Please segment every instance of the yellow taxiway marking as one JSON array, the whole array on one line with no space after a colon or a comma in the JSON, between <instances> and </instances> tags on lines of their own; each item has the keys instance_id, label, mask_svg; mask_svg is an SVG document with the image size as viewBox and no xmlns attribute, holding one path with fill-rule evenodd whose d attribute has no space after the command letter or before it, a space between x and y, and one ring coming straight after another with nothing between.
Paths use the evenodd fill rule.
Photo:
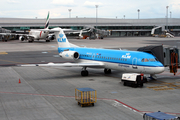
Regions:
<instances>
[{"instance_id":1,"label":"yellow taxiway marking","mask_svg":"<svg viewBox=\"0 0 180 120\"><path fill-rule=\"evenodd\" d=\"M169 90L174 90L174 88L170 88L168 87L166 88L162 88L152 89L156 91Z\"/></svg>"},{"instance_id":2,"label":"yellow taxiway marking","mask_svg":"<svg viewBox=\"0 0 180 120\"><path fill-rule=\"evenodd\" d=\"M151 87L146 87L150 89L162 88L166 88L168 86L153 86Z\"/></svg>"},{"instance_id":3,"label":"yellow taxiway marking","mask_svg":"<svg viewBox=\"0 0 180 120\"><path fill-rule=\"evenodd\" d=\"M17 63L21 64L21 62L12 61L0 59L0 61L2 61L12 63Z\"/></svg>"},{"instance_id":4,"label":"yellow taxiway marking","mask_svg":"<svg viewBox=\"0 0 180 120\"><path fill-rule=\"evenodd\" d=\"M173 82L171 83L163 82L158 85L160 86L155 86L147 87L147 88L157 91L167 90L171 90L180 89L180 85L177 84L180 83L180 82Z\"/></svg>"},{"instance_id":5,"label":"yellow taxiway marking","mask_svg":"<svg viewBox=\"0 0 180 120\"><path fill-rule=\"evenodd\" d=\"M0 55L9 54L6 52L0 52Z\"/></svg>"},{"instance_id":6,"label":"yellow taxiway marking","mask_svg":"<svg viewBox=\"0 0 180 120\"><path fill-rule=\"evenodd\" d=\"M146 87L148 88L156 91L169 90L173 90L175 89L167 86L153 86L151 87Z\"/></svg>"}]
</instances>

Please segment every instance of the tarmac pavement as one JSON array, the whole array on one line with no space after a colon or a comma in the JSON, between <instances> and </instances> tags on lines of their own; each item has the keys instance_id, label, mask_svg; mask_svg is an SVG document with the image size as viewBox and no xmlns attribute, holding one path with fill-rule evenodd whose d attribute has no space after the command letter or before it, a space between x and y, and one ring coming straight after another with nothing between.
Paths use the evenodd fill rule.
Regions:
<instances>
[{"instance_id":1,"label":"tarmac pavement","mask_svg":"<svg viewBox=\"0 0 180 120\"><path fill-rule=\"evenodd\" d=\"M88 68L89 74L88 78L80 76L81 68L63 67L19 67L15 65L20 64L38 63L59 62L68 62L58 56L57 47L57 43L54 41L49 43L43 42L38 42L30 43L15 41L10 41L6 42L0 42L0 65L3 67L0 67L0 116L1 120L78 120L130 120L139 120L143 119L142 116L145 112L155 112L160 111L175 115L180 117L180 77L178 72L176 76L169 72L168 68L162 73L157 76L158 80L146 82L143 88L135 88L123 85L120 80L121 78L122 72L116 71L112 71L112 74L106 76L103 72L103 69L92 69ZM157 45L162 44L165 46L179 46L178 38L163 38L139 37L135 38L106 38L102 40L82 40L70 39L69 41L80 46L83 44L89 47L115 48L114 49L120 48L133 50L146 45ZM95 89L97 92L97 102L94 107L80 107L75 99L75 88L81 88L83 87L89 87ZM18 83L20 79L21 83Z\"/></svg>"}]
</instances>

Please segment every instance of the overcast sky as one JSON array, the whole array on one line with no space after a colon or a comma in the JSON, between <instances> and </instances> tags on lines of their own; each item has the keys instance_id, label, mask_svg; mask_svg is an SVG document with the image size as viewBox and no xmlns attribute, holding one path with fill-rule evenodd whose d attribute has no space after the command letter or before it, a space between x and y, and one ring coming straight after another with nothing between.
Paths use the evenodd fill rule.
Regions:
<instances>
[{"instance_id":1,"label":"overcast sky","mask_svg":"<svg viewBox=\"0 0 180 120\"><path fill-rule=\"evenodd\" d=\"M140 18L144 19L149 18L165 18L166 14L166 6L169 6L168 11L168 16L170 16L170 10L172 13L172 18L180 18L180 0L0 0L0 17L17 18L46 18L48 11L50 12L50 18L67 18L69 17L69 13L68 9L72 9L71 13L71 17L76 17L76 16L80 17L95 18L96 16L96 10L95 5L99 5L98 10L98 18L116 18L122 19L125 14L125 19L137 19L138 17L138 13L137 11L139 8L140 12Z\"/></svg>"}]
</instances>

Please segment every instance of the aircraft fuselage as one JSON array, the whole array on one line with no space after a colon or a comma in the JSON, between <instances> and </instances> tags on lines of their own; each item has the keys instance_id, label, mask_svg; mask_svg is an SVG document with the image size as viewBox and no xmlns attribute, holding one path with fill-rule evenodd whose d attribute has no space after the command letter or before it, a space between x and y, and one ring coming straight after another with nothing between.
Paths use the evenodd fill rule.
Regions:
<instances>
[{"instance_id":1,"label":"aircraft fuselage","mask_svg":"<svg viewBox=\"0 0 180 120\"><path fill-rule=\"evenodd\" d=\"M86 62L88 63L97 62L95 63L99 62L104 64L103 68L110 69L119 70L125 72L141 73L150 74L156 74L160 73L164 71L164 66L159 61L158 62L154 56L148 53L136 51L130 51L116 50L104 49L86 48L80 48L76 47L78 48L58 48L59 52L61 52L64 50L75 51L79 53L79 59L77 60L74 61L78 63Z\"/></svg>"}]
</instances>

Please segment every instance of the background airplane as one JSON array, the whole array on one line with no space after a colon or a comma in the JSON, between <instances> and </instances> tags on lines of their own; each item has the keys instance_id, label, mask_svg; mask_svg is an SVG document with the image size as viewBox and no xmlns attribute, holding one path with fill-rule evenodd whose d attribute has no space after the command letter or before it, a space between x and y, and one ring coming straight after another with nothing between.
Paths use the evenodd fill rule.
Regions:
<instances>
[{"instance_id":1,"label":"background airplane","mask_svg":"<svg viewBox=\"0 0 180 120\"><path fill-rule=\"evenodd\" d=\"M111 73L111 69L113 70L117 70L129 73L130 72L137 73L150 74L152 77L156 74L162 73L165 69L162 63L158 61L157 61L156 57L151 54L143 52L137 51L129 51L119 50L103 49L91 48L79 47L70 43L66 37L66 36L61 28L55 28L50 30L55 32L56 39L58 43L58 51L60 56L65 59L72 60L76 63L67 63L61 64L57 63L57 64L52 63L46 64L40 64L20 65L23 66L41 66L62 67L60 66L67 67L82 67L81 75L84 76L88 76L88 73L87 69L88 67L95 68L104 68L104 73L107 74Z\"/></svg>"},{"instance_id":2,"label":"background airplane","mask_svg":"<svg viewBox=\"0 0 180 120\"><path fill-rule=\"evenodd\" d=\"M17 35L18 37L19 35L19 40L21 41L28 40L28 42L33 42L35 40L40 40L42 39L47 41L45 42L50 42L50 40L54 40L55 37L54 34L49 34L49 31L41 31L41 29L31 29L30 31L29 29L29 34L25 34L11 33L12 32L6 33L0 33L1 36L2 34L3 40L4 38L6 42L8 37L9 38L10 38L15 36L15 39ZM45 25L45 28L43 29L50 30L48 29L49 25L49 11L47 17Z\"/></svg>"},{"instance_id":3,"label":"background airplane","mask_svg":"<svg viewBox=\"0 0 180 120\"><path fill-rule=\"evenodd\" d=\"M49 41L54 39L54 35L49 35L49 31L42 31L39 29L31 29L29 32L29 34L20 34L19 40L21 41L28 40L28 42L33 42L35 40L41 40L42 39L47 41L45 42L51 42ZM46 18L45 28L43 29L48 29L49 25L49 13L48 11L47 20Z\"/></svg>"}]
</instances>

